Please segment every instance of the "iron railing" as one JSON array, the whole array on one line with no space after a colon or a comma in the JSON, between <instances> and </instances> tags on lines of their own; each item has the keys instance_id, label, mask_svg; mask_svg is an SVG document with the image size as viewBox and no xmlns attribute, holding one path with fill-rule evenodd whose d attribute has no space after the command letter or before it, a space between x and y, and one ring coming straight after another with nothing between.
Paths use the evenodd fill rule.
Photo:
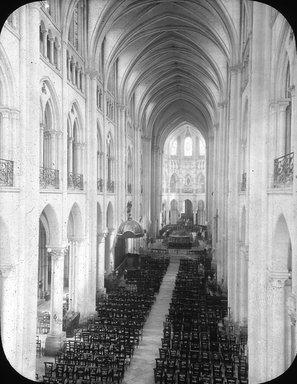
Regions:
<instances>
[{"instance_id":1,"label":"iron railing","mask_svg":"<svg viewBox=\"0 0 297 384\"><path fill-rule=\"evenodd\" d=\"M83 190L83 176L82 174L78 174L70 172L68 172L68 187L70 188Z\"/></svg>"},{"instance_id":2,"label":"iron railing","mask_svg":"<svg viewBox=\"0 0 297 384\"><path fill-rule=\"evenodd\" d=\"M103 184L104 186L103 179L101 178L99 179L97 179L97 191L102 192L103 192Z\"/></svg>"},{"instance_id":3,"label":"iron railing","mask_svg":"<svg viewBox=\"0 0 297 384\"><path fill-rule=\"evenodd\" d=\"M40 166L39 180L40 186L42 189L53 188L58 189L59 187L59 170L41 167Z\"/></svg>"},{"instance_id":4,"label":"iron railing","mask_svg":"<svg viewBox=\"0 0 297 384\"><path fill-rule=\"evenodd\" d=\"M14 163L13 161L4 159L0 159L0 186L4 186L2 185L9 186L13 186L13 169Z\"/></svg>"},{"instance_id":5,"label":"iron railing","mask_svg":"<svg viewBox=\"0 0 297 384\"><path fill-rule=\"evenodd\" d=\"M294 162L294 152L292 152L274 160L274 188L279 188L284 187L291 186L293 182Z\"/></svg>"},{"instance_id":6,"label":"iron railing","mask_svg":"<svg viewBox=\"0 0 297 384\"><path fill-rule=\"evenodd\" d=\"M245 171L243 174L242 172L242 177L240 190L242 191L246 191L247 183L247 174Z\"/></svg>"},{"instance_id":7,"label":"iron railing","mask_svg":"<svg viewBox=\"0 0 297 384\"><path fill-rule=\"evenodd\" d=\"M107 191L113 193L114 193L115 188L114 181L108 181L107 184Z\"/></svg>"}]
</instances>

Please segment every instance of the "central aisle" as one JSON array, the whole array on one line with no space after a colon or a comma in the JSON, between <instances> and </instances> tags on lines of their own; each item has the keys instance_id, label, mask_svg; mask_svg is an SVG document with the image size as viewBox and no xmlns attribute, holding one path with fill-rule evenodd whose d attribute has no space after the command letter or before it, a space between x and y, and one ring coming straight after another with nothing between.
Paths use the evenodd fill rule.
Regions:
<instances>
[{"instance_id":1,"label":"central aisle","mask_svg":"<svg viewBox=\"0 0 297 384\"><path fill-rule=\"evenodd\" d=\"M163 336L163 323L165 320L165 316L168 312L175 284L176 277L179 267L179 259L176 258L175 261L171 260L166 273L163 279L158 295L143 329L143 337L139 344L138 348L136 349L130 365L127 370L124 377L123 384L154 384L154 375L155 359L159 357L159 349L161 346L161 339Z\"/></svg>"}]
</instances>

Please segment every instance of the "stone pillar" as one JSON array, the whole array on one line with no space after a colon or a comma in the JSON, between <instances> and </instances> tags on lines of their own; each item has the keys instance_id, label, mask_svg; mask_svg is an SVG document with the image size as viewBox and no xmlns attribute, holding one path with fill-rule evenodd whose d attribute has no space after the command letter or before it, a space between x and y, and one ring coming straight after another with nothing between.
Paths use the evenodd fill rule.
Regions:
<instances>
[{"instance_id":1,"label":"stone pillar","mask_svg":"<svg viewBox=\"0 0 297 384\"><path fill-rule=\"evenodd\" d=\"M49 139L50 141L51 159L51 163L49 164L51 169L56 169L57 162L56 161L57 154L56 141L56 131L50 131L50 135Z\"/></svg>"},{"instance_id":2,"label":"stone pillar","mask_svg":"<svg viewBox=\"0 0 297 384\"><path fill-rule=\"evenodd\" d=\"M67 78L70 82L71 80L71 59L67 54Z\"/></svg>"},{"instance_id":3,"label":"stone pillar","mask_svg":"<svg viewBox=\"0 0 297 384\"><path fill-rule=\"evenodd\" d=\"M73 172L73 152L72 148L73 144L73 139L72 137L68 137L68 141L67 158L68 161L67 162L68 169L67 170L68 174L70 172Z\"/></svg>"},{"instance_id":4,"label":"stone pillar","mask_svg":"<svg viewBox=\"0 0 297 384\"><path fill-rule=\"evenodd\" d=\"M54 64L54 38L52 37L49 38L50 42L50 48L49 59L51 64Z\"/></svg>"},{"instance_id":5,"label":"stone pillar","mask_svg":"<svg viewBox=\"0 0 297 384\"><path fill-rule=\"evenodd\" d=\"M62 330L63 320L63 296L64 274L64 255L68 250L64 247L56 247L52 248L48 248L51 258L51 297L50 320L50 332L47 337L45 343L45 354L48 356L55 356L62 347L65 336Z\"/></svg>"},{"instance_id":6,"label":"stone pillar","mask_svg":"<svg viewBox=\"0 0 297 384\"><path fill-rule=\"evenodd\" d=\"M115 230L114 228L110 228L108 229L109 243L109 267L108 265L109 271L108 271L109 273L113 272L114 268L114 259L115 235Z\"/></svg>"},{"instance_id":7,"label":"stone pillar","mask_svg":"<svg viewBox=\"0 0 297 384\"><path fill-rule=\"evenodd\" d=\"M104 280L105 259L105 239L107 235L107 231L102 233L97 233L97 264L96 285L96 289L97 293L102 294L100 293L105 293Z\"/></svg>"},{"instance_id":8,"label":"stone pillar","mask_svg":"<svg viewBox=\"0 0 297 384\"><path fill-rule=\"evenodd\" d=\"M268 292L270 308L270 312L269 316L270 320L270 325L268 329L268 339L269 347L268 354L269 362L267 366L268 379L270 380L275 378L284 373L286 369L285 364L285 312L285 283L289 276L288 272L273 272L275 271L269 273L269 283Z\"/></svg>"},{"instance_id":9,"label":"stone pillar","mask_svg":"<svg viewBox=\"0 0 297 384\"><path fill-rule=\"evenodd\" d=\"M247 325L247 311L248 285L248 247L243 244L240 244L239 251L239 274L238 272L239 280L238 288L237 305L237 319L240 325Z\"/></svg>"},{"instance_id":10,"label":"stone pillar","mask_svg":"<svg viewBox=\"0 0 297 384\"><path fill-rule=\"evenodd\" d=\"M1 327L1 335L2 345L5 355L7 359L13 367L16 367L15 354L16 356L16 341L15 337L16 331L16 322L18 319L16 309L16 303L15 290L16 284L15 267L11 264L2 264L0 267L0 299Z\"/></svg>"},{"instance_id":11,"label":"stone pillar","mask_svg":"<svg viewBox=\"0 0 297 384\"><path fill-rule=\"evenodd\" d=\"M71 79L70 79L73 84L75 84L75 62L73 58L71 60L72 76Z\"/></svg>"},{"instance_id":12,"label":"stone pillar","mask_svg":"<svg viewBox=\"0 0 297 384\"><path fill-rule=\"evenodd\" d=\"M43 167L43 148L44 132L44 124L42 123L40 123L40 167Z\"/></svg>"},{"instance_id":13,"label":"stone pillar","mask_svg":"<svg viewBox=\"0 0 297 384\"><path fill-rule=\"evenodd\" d=\"M46 30L42 32L43 42L43 51L42 53L45 58L47 58L47 39L48 33Z\"/></svg>"}]
</instances>

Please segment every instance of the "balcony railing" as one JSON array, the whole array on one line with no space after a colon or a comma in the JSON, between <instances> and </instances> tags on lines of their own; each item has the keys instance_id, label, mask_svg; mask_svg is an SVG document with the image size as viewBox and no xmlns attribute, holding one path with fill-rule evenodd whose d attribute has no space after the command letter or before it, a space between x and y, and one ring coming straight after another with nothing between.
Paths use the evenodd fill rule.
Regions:
<instances>
[{"instance_id":1,"label":"balcony railing","mask_svg":"<svg viewBox=\"0 0 297 384\"><path fill-rule=\"evenodd\" d=\"M103 192L103 188L104 182L103 184L103 179L101 178L102 179L97 179L97 191L102 192Z\"/></svg>"},{"instance_id":2,"label":"balcony railing","mask_svg":"<svg viewBox=\"0 0 297 384\"><path fill-rule=\"evenodd\" d=\"M132 192L132 185L130 184L128 184L127 189L128 193L131 194Z\"/></svg>"},{"instance_id":3,"label":"balcony railing","mask_svg":"<svg viewBox=\"0 0 297 384\"><path fill-rule=\"evenodd\" d=\"M242 172L242 177L240 190L242 191L246 191L247 181L247 174L245 171L243 174Z\"/></svg>"},{"instance_id":4,"label":"balcony railing","mask_svg":"<svg viewBox=\"0 0 297 384\"><path fill-rule=\"evenodd\" d=\"M294 160L294 152L293 152L286 155L280 157L274 160L274 188L280 188L284 187L291 186L293 182Z\"/></svg>"},{"instance_id":5,"label":"balcony railing","mask_svg":"<svg viewBox=\"0 0 297 384\"><path fill-rule=\"evenodd\" d=\"M10 160L0 159L0 186L4 186L2 185L9 186L13 186L13 165L14 165L13 161Z\"/></svg>"},{"instance_id":6,"label":"balcony railing","mask_svg":"<svg viewBox=\"0 0 297 384\"><path fill-rule=\"evenodd\" d=\"M41 167L40 168L39 178L40 188L44 189L51 188L59 189L59 170Z\"/></svg>"},{"instance_id":7,"label":"balcony railing","mask_svg":"<svg viewBox=\"0 0 297 384\"><path fill-rule=\"evenodd\" d=\"M68 187L70 188L83 190L83 175L81 174L77 174L70 172L68 174Z\"/></svg>"},{"instance_id":8,"label":"balcony railing","mask_svg":"<svg viewBox=\"0 0 297 384\"><path fill-rule=\"evenodd\" d=\"M108 181L107 184L107 191L113 193L114 193L115 187L114 185L114 181Z\"/></svg>"}]
</instances>

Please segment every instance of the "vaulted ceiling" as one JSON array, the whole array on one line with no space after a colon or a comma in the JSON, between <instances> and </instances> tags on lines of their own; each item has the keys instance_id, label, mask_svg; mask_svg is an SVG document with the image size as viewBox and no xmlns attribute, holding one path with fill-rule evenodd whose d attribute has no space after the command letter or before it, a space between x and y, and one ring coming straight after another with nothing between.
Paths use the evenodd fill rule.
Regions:
<instances>
[{"instance_id":1,"label":"vaulted ceiling","mask_svg":"<svg viewBox=\"0 0 297 384\"><path fill-rule=\"evenodd\" d=\"M227 68L238 61L238 29L240 13L240 0L108 0L93 27L90 48L91 55L95 63L101 53L102 43L104 39L104 56L105 79L113 64L117 61L119 78L120 101L127 104L131 96L135 93L136 120L142 127L145 134L156 141L165 140L169 133L179 124L188 123L198 127L206 139L217 120L217 104L226 98Z\"/></svg>"}]
</instances>

